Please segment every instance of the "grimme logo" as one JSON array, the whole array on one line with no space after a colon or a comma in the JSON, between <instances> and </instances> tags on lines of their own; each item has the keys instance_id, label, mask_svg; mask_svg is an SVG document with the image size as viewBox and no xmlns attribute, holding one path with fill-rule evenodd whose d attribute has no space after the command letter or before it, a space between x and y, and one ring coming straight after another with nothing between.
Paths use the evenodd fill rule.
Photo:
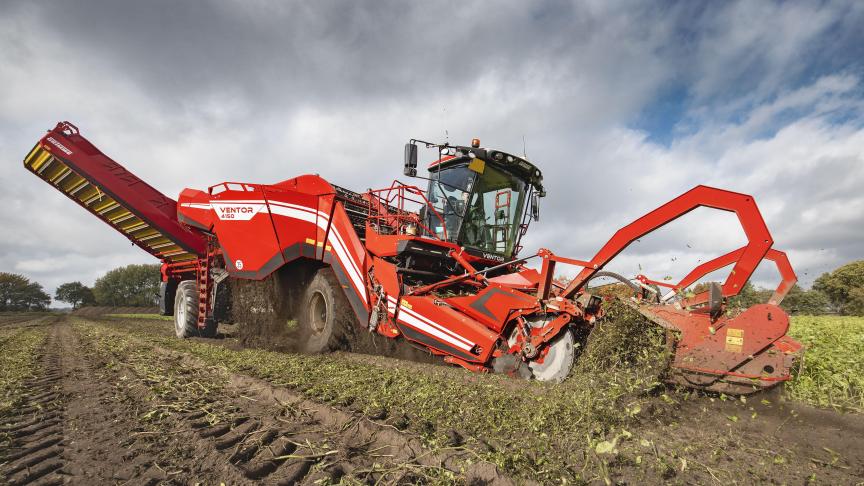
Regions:
<instances>
[{"instance_id":1,"label":"grimme logo","mask_svg":"<svg viewBox=\"0 0 864 486\"><path fill-rule=\"evenodd\" d=\"M248 221L261 210L264 204L224 204L214 203L213 207L216 212L219 219L223 220Z\"/></svg>"},{"instance_id":2,"label":"grimme logo","mask_svg":"<svg viewBox=\"0 0 864 486\"><path fill-rule=\"evenodd\" d=\"M48 137L47 140L49 142L58 148L67 155L71 155L72 151L62 144L54 139L53 137Z\"/></svg>"}]
</instances>

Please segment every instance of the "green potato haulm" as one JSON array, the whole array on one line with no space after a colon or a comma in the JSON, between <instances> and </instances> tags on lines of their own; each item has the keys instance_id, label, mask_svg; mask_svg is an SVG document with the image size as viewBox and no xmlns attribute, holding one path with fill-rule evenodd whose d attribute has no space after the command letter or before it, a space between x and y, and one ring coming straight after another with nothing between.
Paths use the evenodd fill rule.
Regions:
<instances>
[{"instance_id":1,"label":"green potato haulm","mask_svg":"<svg viewBox=\"0 0 864 486\"><path fill-rule=\"evenodd\" d=\"M864 317L842 316L793 316L790 328L790 335L806 346L803 363L792 380L786 386L786 393L789 398L806 402L817 406L864 413Z\"/></svg>"},{"instance_id":2,"label":"green potato haulm","mask_svg":"<svg viewBox=\"0 0 864 486\"><path fill-rule=\"evenodd\" d=\"M38 350L47 337L44 328L29 327L31 328L13 328L0 330L0 372L0 422L21 404L23 395L28 391L24 381L34 377L37 371ZM0 450L6 444L9 438L6 434L0 432Z\"/></svg>"}]
</instances>

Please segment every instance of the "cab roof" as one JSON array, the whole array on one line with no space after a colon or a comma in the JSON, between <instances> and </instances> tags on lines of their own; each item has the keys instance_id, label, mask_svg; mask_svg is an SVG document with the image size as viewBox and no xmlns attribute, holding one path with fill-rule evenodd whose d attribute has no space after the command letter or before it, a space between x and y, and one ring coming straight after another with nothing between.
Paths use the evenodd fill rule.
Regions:
<instances>
[{"instance_id":1,"label":"cab roof","mask_svg":"<svg viewBox=\"0 0 864 486\"><path fill-rule=\"evenodd\" d=\"M475 158L479 159L497 168L513 174L527 181L538 191L543 191L542 180L542 171L526 159L499 150L476 147L454 146L447 145L441 148L441 158L429 164L428 171L433 172L455 165L468 162Z\"/></svg>"}]
</instances>

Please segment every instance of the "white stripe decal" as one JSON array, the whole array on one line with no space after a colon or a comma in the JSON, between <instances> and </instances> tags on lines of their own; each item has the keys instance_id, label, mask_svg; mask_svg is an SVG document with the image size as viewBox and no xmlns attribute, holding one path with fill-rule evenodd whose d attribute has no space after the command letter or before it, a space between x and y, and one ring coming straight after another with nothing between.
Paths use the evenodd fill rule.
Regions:
<instances>
[{"instance_id":1,"label":"white stripe decal","mask_svg":"<svg viewBox=\"0 0 864 486\"><path fill-rule=\"evenodd\" d=\"M436 323L400 304L400 322L425 332L466 351L470 351L475 346L472 342L441 325ZM326 231L329 221L329 215L321 211L307 207L279 201L244 200L242 201L218 201L222 203L244 203L248 204L265 203L269 205L271 213L311 223ZM331 242L336 254L356 288L358 294L365 304L366 299L363 282L358 266L348 251L343 239L335 227L331 227L331 232L334 236ZM392 296L388 296L388 312L394 315L397 304ZM183 203L183 206L204 209L211 209L210 205Z\"/></svg>"},{"instance_id":2,"label":"white stripe decal","mask_svg":"<svg viewBox=\"0 0 864 486\"><path fill-rule=\"evenodd\" d=\"M315 217L311 213L281 206L277 206L273 205L270 210L272 214L276 214L278 215L300 220L311 223L315 224Z\"/></svg>"},{"instance_id":3,"label":"white stripe decal","mask_svg":"<svg viewBox=\"0 0 864 486\"><path fill-rule=\"evenodd\" d=\"M474 345L471 341L456 333L444 326L435 322L424 316L400 304L400 312L408 315L425 323L434 327L456 339L466 344L470 347ZM392 303L395 307L396 301L393 297L388 295L388 303Z\"/></svg>"},{"instance_id":4,"label":"white stripe decal","mask_svg":"<svg viewBox=\"0 0 864 486\"><path fill-rule=\"evenodd\" d=\"M400 317L399 320L410 326L423 331L428 334L438 337L440 340L445 341L465 350L466 351L470 351L472 347L460 341L454 340L448 335L435 328L428 325L424 322L407 313L400 313Z\"/></svg>"},{"instance_id":5,"label":"white stripe decal","mask_svg":"<svg viewBox=\"0 0 864 486\"><path fill-rule=\"evenodd\" d=\"M303 206L296 205L279 201L273 201L268 204L279 207L280 209L289 208L306 212L313 215L317 215L319 219L316 222L309 219L302 218L304 221L313 222L320 228L326 232L329 219L327 213ZM338 243L342 245L342 250L347 253L347 247L340 233L334 227L332 231ZM349 258L348 261L350 263L359 278L361 273L353 258Z\"/></svg>"},{"instance_id":6,"label":"white stripe decal","mask_svg":"<svg viewBox=\"0 0 864 486\"><path fill-rule=\"evenodd\" d=\"M366 302L363 281L355 263L343 245L341 237L334 226L331 231L336 237L331 241L337 257L340 261L345 269L348 276L356 287L356 292L364 303ZM278 215L300 220L314 224L326 232L327 226L327 220L322 220L317 216L320 216L320 212L313 212L308 209L297 206L290 207L286 204L271 204L271 212Z\"/></svg>"},{"instance_id":7,"label":"white stripe decal","mask_svg":"<svg viewBox=\"0 0 864 486\"><path fill-rule=\"evenodd\" d=\"M474 343L448 329L401 305L401 317L399 321L437 337L442 340L467 351L473 348ZM283 202L268 201L272 208L273 213L306 221L316 225L326 232L329 219L326 213L310 208ZM366 302L365 292L358 291L365 288L358 267L348 251L341 235L333 226L330 233L335 236L331 241L333 248L346 271L355 285L362 300ZM395 299L388 295L388 312L395 313L396 306Z\"/></svg>"}]
</instances>

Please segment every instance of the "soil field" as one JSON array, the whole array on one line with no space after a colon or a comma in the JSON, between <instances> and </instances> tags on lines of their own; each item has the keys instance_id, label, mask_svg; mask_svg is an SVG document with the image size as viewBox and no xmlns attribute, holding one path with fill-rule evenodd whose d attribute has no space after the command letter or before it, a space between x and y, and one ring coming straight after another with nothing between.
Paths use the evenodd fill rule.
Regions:
<instances>
[{"instance_id":1,"label":"soil field","mask_svg":"<svg viewBox=\"0 0 864 486\"><path fill-rule=\"evenodd\" d=\"M864 482L864 416L855 412L861 390L839 387L829 404L850 403L837 409L811 407L815 377L805 380L807 387L788 394L777 391L744 399L671 389L656 382L660 364L652 353L633 351L624 356L607 347L621 339L612 328L594 342L599 354L586 353L576 370L582 373L558 385L522 382L498 376L471 374L459 369L356 354L310 356L242 348L231 326L223 326L217 339L176 340L170 321L126 316L87 317L44 315L0 315L0 484L451 484L859 484ZM638 336L651 349L650 335Z\"/></svg>"}]
</instances>

